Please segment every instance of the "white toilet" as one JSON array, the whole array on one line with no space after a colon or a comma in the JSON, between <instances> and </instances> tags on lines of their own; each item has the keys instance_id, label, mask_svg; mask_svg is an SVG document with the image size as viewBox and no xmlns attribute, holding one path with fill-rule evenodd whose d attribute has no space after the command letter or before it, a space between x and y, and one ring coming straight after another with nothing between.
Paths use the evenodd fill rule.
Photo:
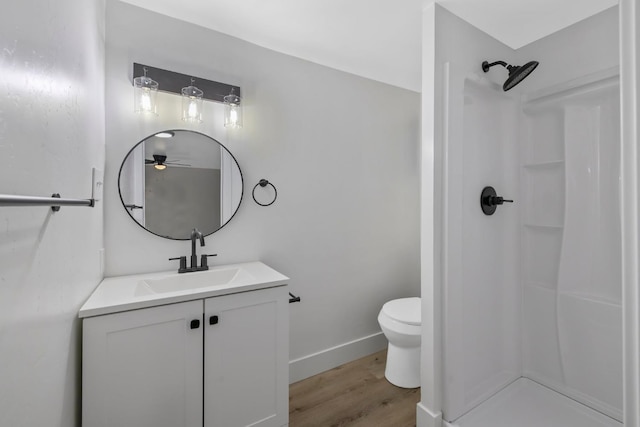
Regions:
<instances>
[{"instance_id":1,"label":"white toilet","mask_svg":"<svg viewBox=\"0 0 640 427\"><path fill-rule=\"evenodd\" d=\"M420 355L421 333L421 299L416 297L392 300L384 304L378 316L378 321L382 330L389 342L388 347L385 375L388 381L399 387L406 388L415 388L420 387Z\"/></svg>"}]
</instances>

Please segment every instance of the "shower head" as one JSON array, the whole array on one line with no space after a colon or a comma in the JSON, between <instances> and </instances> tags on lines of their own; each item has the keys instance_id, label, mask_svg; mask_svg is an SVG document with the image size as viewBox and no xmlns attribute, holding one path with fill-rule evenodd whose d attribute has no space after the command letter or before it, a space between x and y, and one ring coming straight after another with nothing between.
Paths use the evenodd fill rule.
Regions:
<instances>
[{"instance_id":1,"label":"shower head","mask_svg":"<svg viewBox=\"0 0 640 427\"><path fill-rule=\"evenodd\" d=\"M540 63L536 61L531 61L522 66L515 66L509 65L503 61L497 61L489 64L487 60L482 63L482 68L484 72L488 72L491 67L495 65L501 65L509 70L509 76L503 85L503 90L507 91L511 89L519 83L531 73Z\"/></svg>"}]
</instances>

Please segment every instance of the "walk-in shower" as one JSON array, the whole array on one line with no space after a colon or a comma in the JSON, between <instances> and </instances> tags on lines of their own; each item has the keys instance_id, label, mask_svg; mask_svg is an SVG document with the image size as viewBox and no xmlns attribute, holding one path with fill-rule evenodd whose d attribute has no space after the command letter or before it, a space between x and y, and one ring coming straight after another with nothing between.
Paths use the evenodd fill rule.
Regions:
<instances>
[{"instance_id":1,"label":"walk-in shower","mask_svg":"<svg viewBox=\"0 0 640 427\"><path fill-rule=\"evenodd\" d=\"M607 75L590 76L577 86L567 84L514 101L489 86L465 78L461 169L465 171L460 185L463 201L460 212L450 209L449 213L463 218L450 237L458 239L457 245L451 239L450 248L459 248L460 255L449 252L450 257L460 257L461 275L449 271L446 338L447 396L445 414L455 427L617 427L622 416L621 311L619 176L619 100L617 76L613 70ZM515 198L517 202L486 217L477 207L477 187L488 179ZM499 160L482 159L482 147L501 154ZM509 128L508 122L517 114L519 126Z\"/></svg>"},{"instance_id":2,"label":"walk-in shower","mask_svg":"<svg viewBox=\"0 0 640 427\"><path fill-rule=\"evenodd\" d=\"M620 110L617 8L613 8L517 50L505 46L445 10L436 8L435 118L434 123L436 165L442 164L441 183L436 172L436 196L441 188L441 227L441 274L434 281L442 295L435 294L442 303L441 328L440 353L441 377L433 376L443 393L426 397L436 404L422 413L436 421L440 409L444 425L452 427L621 427L623 405L620 156ZM496 64L511 71L506 83L500 73L485 72ZM515 202L495 209L500 196ZM486 187L493 187L493 193L480 195ZM487 57L505 59L489 64ZM487 215L483 208L490 207L493 215Z\"/></svg>"}]
</instances>

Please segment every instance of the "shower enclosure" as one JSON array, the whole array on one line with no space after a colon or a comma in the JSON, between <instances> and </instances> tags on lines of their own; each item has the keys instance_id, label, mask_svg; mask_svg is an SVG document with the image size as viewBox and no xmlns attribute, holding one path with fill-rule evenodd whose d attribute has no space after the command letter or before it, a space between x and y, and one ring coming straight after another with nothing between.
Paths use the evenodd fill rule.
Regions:
<instances>
[{"instance_id":1,"label":"shower enclosure","mask_svg":"<svg viewBox=\"0 0 640 427\"><path fill-rule=\"evenodd\" d=\"M618 13L615 7L517 50L510 49L443 9L435 5L434 72L435 89L434 134L443 144L435 144L435 156L443 160L434 173L442 191L433 198L443 201L434 214L442 229L433 231L442 250L440 259L441 313L433 303L434 318L441 320L441 354L423 362L423 370L439 364L441 373L423 375L434 387L440 390L439 401L445 426L460 427L621 427L623 405L620 162L620 95L618 71ZM535 60L540 65L514 89L502 90L507 72L498 66L485 73L484 60L520 64ZM481 211L480 194L484 187L493 186L499 195L515 202L498 206L490 217Z\"/></svg>"}]
</instances>

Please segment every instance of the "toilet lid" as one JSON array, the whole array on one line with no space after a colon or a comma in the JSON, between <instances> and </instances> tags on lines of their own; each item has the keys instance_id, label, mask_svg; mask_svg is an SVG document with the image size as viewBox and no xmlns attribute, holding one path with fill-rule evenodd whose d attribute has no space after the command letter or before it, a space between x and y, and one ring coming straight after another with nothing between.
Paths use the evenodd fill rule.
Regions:
<instances>
[{"instance_id":1,"label":"toilet lid","mask_svg":"<svg viewBox=\"0 0 640 427\"><path fill-rule=\"evenodd\" d=\"M403 298L390 301L384 304L382 310L387 316L399 322L411 325L421 325L421 299L417 297L413 297L411 298Z\"/></svg>"}]
</instances>

